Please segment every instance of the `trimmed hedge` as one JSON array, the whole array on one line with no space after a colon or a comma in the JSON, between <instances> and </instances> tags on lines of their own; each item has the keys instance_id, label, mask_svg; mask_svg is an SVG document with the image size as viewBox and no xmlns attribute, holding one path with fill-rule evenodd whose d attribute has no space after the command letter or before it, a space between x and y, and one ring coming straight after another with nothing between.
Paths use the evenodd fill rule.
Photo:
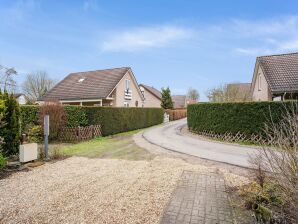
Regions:
<instances>
[{"instance_id":1,"label":"trimmed hedge","mask_svg":"<svg viewBox=\"0 0 298 224\"><path fill-rule=\"evenodd\" d=\"M270 122L271 118L273 122L277 122L281 119L286 107L290 107L293 102L243 102L241 103L201 103L188 106L187 113L188 127L194 131L211 131L217 134L222 134L227 133L235 134L239 132L249 136L253 134L263 135L263 131L265 122Z\"/></svg>"},{"instance_id":2,"label":"trimmed hedge","mask_svg":"<svg viewBox=\"0 0 298 224\"><path fill-rule=\"evenodd\" d=\"M123 108L101 107L85 107L89 125L96 124L101 124L102 128L103 135L108 135L134 130L151 126L162 123L163 121L163 109L159 108Z\"/></svg>"},{"instance_id":3,"label":"trimmed hedge","mask_svg":"<svg viewBox=\"0 0 298 224\"><path fill-rule=\"evenodd\" d=\"M102 126L102 132L104 136L119 133L143 128L159 124L163 122L163 109L159 108L126 108L104 107L91 107L69 106L65 106L65 110L67 114L67 126L70 127L85 126L99 124ZM26 131L27 127L38 124L38 120L39 106L21 106L21 122L22 132Z\"/></svg>"},{"instance_id":4,"label":"trimmed hedge","mask_svg":"<svg viewBox=\"0 0 298 224\"><path fill-rule=\"evenodd\" d=\"M39 106L31 105L23 105L25 106L20 106L21 114L20 118L21 120L21 132L23 133L31 126L38 125L39 121L38 122L39 116L38 118L39 112Z\"/></svg>"}]
</instances>

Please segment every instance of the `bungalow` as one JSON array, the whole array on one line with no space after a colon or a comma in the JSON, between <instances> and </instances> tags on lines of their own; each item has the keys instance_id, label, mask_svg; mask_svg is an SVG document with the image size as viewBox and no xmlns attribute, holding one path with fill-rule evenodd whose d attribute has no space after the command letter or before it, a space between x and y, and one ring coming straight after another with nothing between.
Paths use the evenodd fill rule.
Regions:
<instances>
[{"instance_id":1,"label":"bungalow","mask_svg":"<svg viewBox=\"0 0 298 224\"><path fill-rule=\"evenodd\" d=\"M140 84L139 86L142 93L144 97L144 106L147 107L161 107L161 100L162 96L161 92L153 87L148 86L143 84Z\"/></svg>"},{"instance_id":2,"label":"bungalow","mask_svg":"<svg viewBox=\"0 0 298 224\"><path fill-rule=\"evenodd\" d=\"M71 73L55 86L43 97L37 102L42 103L45 101L57 100L65 105L97 106L127 107L144 107L144 98L141 92L136 79L130 67L124 67L120 68L117 68L75 73Z\"/></svg>"},{"instance_id":3,"label":"bungalow","mask_svg":"<svg viewBox=\"0 0 298 224\"><path fill-rule=\"evenodd\" d=\"M288 54L284 54L257 57L253 76L251 89L252 101L265 101L294 99L298 99L298 53L292 53Z\"/></svg>"}]
</instances>

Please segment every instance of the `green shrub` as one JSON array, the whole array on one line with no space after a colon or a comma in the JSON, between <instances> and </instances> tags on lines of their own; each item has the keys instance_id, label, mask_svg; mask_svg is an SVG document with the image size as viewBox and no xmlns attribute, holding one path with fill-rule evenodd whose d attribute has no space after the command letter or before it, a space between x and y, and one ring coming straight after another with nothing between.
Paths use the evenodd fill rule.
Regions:
<instances>
[{"instance_id":1,"label":"green shrub","mask_svg":"<svg viewBox=\"0 0 298 224\"><path fill-rule=\"evenodd\" d=\"M0 170L2 170L6 165L6 159L2 153L0 151Z\"/></svg>"},{"instance_id":2,"label":"green shrub","mask_svg":"<svg viewBox=\"0 0 298 224\"><path fill-rule=\"evenodd\" d=\"M2 116L3 114L2 122L5 124L1 127L0 132L0 136L3 137L4 141L3 148L3 154L7 156L16 154L17 153L19 149L20 139L20 122L19 124L20 111L19 106L13 95L14 94L9 94L7 92L3 93L0 93L0 100L4 100L4 107L0 110L2 110Z\"/></svg>"},{"instance_id":3,"label":"green shrub","mask_svg":"<svg viewBox=\"0 0 298 224\"><path fill-rule=\"evenodd\" d=\"M88 124L88 119L87 119L85 110L83 109L79 106L65 106L65 110L67 114L67 125L68 127L72 127L87 126Z\"/></svg>"},{"instance_id":4,"label":"green shrub","mask_svg":"<svg viewBox=\"0 0 298 224\"><path fill-rule=\"evenodd\" d=\"M101 124L102 128L102 132L104 136L143 128L159 124L163 122L163 109L159 108L124 108L102 107L84 107L90 125L95 124Z\"/></svg>"},{"instance_id":5,"label":"green shrub","mask_svg":"<svg viewBox=\"0 0 298 224\"><path fill-rule=\"evenodd\" d=\"M32 126L32 127L28 129L28 142L31 143L41 143L43 140L43 133L42 126L40 125L36 125Z\"/></svg>"},{"instance_id":6,"label":"green shrub","mask_svg":"<svg viewBox=\"0 0 298 224\"><path fill-rule=\"evenodd\" d=\"M39 111L39 106L33 105L25 105L20 107L20 111L21 117L20 115L21 123L21 132L24 133L28 133L28 129L34 125L38 125L39 123L38 119Z\"/></svg>"},{"instance_id":7,"label":"green shrub","mask_svg":"<svg viewBox=\"0 0 298 224\"><path fill-rule=\"evenodd\" d=\"M254 134L263 135L264 123L270 121L276 122L280 120L282 116L282 111L284 111L284 107L290 106L291 102L245 102L241 103L201 103L188 106L187 112L187 116L188 124L189 128L194 131L211 131L217 134L223 134L228 132L234 134L238 132L242 133L248 136Z\"/></svg>"}]
</instances>

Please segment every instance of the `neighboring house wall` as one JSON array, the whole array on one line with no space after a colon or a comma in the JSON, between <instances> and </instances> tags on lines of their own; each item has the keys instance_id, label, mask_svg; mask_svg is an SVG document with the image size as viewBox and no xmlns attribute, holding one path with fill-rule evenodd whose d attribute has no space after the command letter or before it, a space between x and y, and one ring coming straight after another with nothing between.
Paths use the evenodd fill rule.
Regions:
<instances>
[{"instance_id":1,"label":"neighboring house wall","mask_svg":"<svg viewBox=\"0 0 298 224\"><path fill-rule=\"evenodd\" d=\"M118 84L116 88L115 95L115 99L112 106L121 107L126 107L124 106L132 107L136 107L136 101L138 105L137 107L142 107L143 103L143 101L139 88L137 84L134 80L133 76L129 70L123 77ZM126 81L126 80L130 80L130 84L129 87L132 92L132 99L125 99Z\"/></svg>"},{"instance_id":2,"label":"neighboring house wall","mask_svg":"<svg viewBox=\"0 0 298 224\"><path fill-rule=\"evenodd\" d=\"M19 104L21 105L25 105L27 102L26 97L23 95L20 96L16 99Z\"/></svg>"},{"instance_id":3,"label":"neighboring house wall","mask_svg":"<svg viewBox=\"0 0 298 224\"><path fill-rule=\"evenodd\" d=\"M145 100L144 105L144 107L155 107L160 108L161 106L161 100L159 99L147 90L145 88L144 93Z\"/></svg>"},{"instance_id":4,"label":"neighboring house wall","mask_svg":"<svg viewBox=\"0 0 298 224\"><path fill-rule=\"evenodd\" d=\"M259 65L256 72L255 77L254 83L253 84L252 97L253 101L271 101L272 99L271 94L269 90L268 82L267 82L263 72L260 65Z\"/></svg>"}]
</instances>

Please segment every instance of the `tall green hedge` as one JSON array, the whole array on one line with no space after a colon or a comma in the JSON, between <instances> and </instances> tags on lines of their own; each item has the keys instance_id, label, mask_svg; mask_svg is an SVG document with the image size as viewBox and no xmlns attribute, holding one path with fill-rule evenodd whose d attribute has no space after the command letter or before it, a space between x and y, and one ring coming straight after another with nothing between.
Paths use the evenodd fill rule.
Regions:
<instances>
[{"instance_id":1,"label":"tall green hedge","mask_svg":"<svg viewBox=\"0 0 298 224\"><path fill-rule=\"evenodd\" d=\"M211 131L218 134L229 133L235 134L238 132L248 135L254 134L263 135L264 124L272 121L276 122L280 120L285 109L285 107L291 106L292 102L244 102L242 103L201 103L188 106L187 112L188 126L194 131Z\"/></svg>"},{"instance_id":2,"label":"tall green hedge","mask_svg":"<svg viewBox=\"0 0 298 224\"><path fill-rule=\"evenodd\" d=\"M103 135L109 135L118 133L147 127L162 123L163 121L163 110L160 108L123 108L101 107L85 107L86 113L88 118L89 124L101 124L102 126Z\"/></svg>"},{"instance_id":3,"label":"tall green hedge","mask_svg":"<svg viewBox=\"0 0 298 224\"><path fill-rule=\"evenodd\" d=\"M25 132L30 126L37 125L39 121L38 122L39 116L38 118L39 110L39 106L27 105L25 105L20 107L21 111L21 118L20 116L21 122L21 132Z\"/></svg>"},{"instance_id":4,"label":"tall green hedge","mask_svg":"<svg viewBox=\"0 0 298 224\"><path fill-rule=\"evenodd\" d=\"M118 133L147 127L162 123L163 121L163 109L159 108L126 108L104 107L91 107L69 106L65 106L65 110L67 114L67 126L71 127L84 126L99 124L102 126L103 135L109 135ZM38 120L39 106L21 106L21 122L22 132L26 131L26 127L28 127L31 125L38 124Z\"/></svg>"}]
</instances>

